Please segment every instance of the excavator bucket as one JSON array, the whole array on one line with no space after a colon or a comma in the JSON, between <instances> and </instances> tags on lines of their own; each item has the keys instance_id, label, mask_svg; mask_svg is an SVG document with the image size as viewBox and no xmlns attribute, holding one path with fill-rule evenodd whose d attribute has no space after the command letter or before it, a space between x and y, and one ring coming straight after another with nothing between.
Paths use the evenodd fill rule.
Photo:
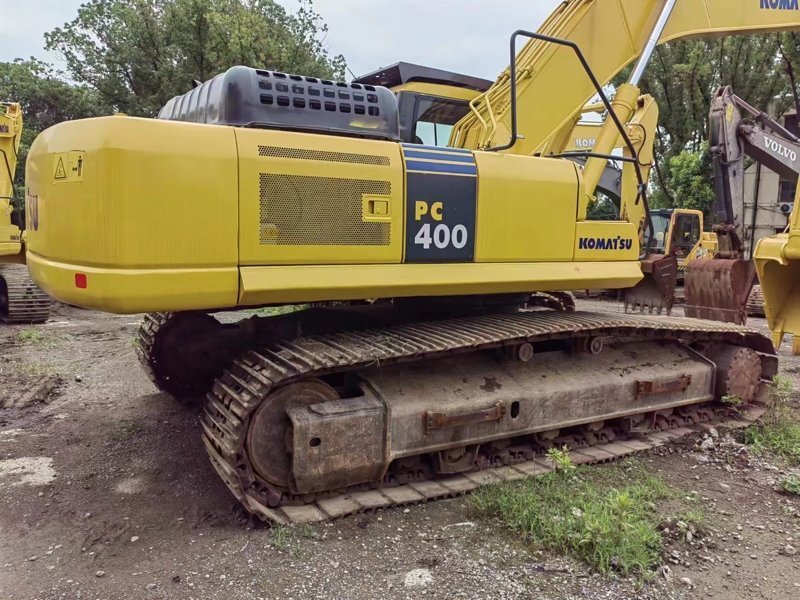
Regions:
<instances>
[{"instance_id":1,"label":"excavator bucket","mask_svg":"<svg viewBox=\"0 0 800 600\"><path fill-rule=\"evenodd\" d=\"M669 315L675 300L675 290L677 285L678 263L676 256L648 255L641 263L644 279L635 286L625 291L623 297L626 312L655 312L660 314L664 311Z\"/></svg>"},{"instance_id":2,"label":"excavator bucket","mask_svg":"<svg viewBox=\"0 0 800 600\"><path fill-rule=\"evenodd\" d=\"M786 334L794 334L793 351L795 355L800 355L800 251L800 232L794 231L790 234L784 234L762 239L756 247L755 260L764 299L764 308L768 323L773 335L773 341L777 349Z\"/></svg>"},{"instance_id":3,"label":"excavator bucket","mask_svg":"<svg viewBox=\"0 0 800 600\"><path fill-rule=\"evenodd\" d=\"M753 261L737 259L700 259L687 264L685 274L685 316L690 317L745 325L747 318L747 304L755 279L755 266Z\"/></svg>"}]
</instances>

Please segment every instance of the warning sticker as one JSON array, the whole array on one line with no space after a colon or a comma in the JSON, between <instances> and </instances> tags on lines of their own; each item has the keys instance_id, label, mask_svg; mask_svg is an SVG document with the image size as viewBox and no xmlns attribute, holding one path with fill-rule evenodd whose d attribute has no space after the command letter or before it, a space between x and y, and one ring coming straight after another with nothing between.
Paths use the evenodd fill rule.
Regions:
<instances>
[{"instance_id":1,"label":"warning sticker","mask_svg":"<svg viewBox=\"0 0 800 600\"><path fill-rule=\"evenodd\" d=\"M84 151L71 151L55 154L54 157L53 179L55 183L63 182L77 182L83 180L84 168Z\"/></svg>"},{"instance_id":2,"label":"warning sticker","mask_svg":"<svg viewBox=\"0 0 800 600\"><path fill-rule=\"evenodd\" d=\"M54 175L54 179L58 180L61 179L63 180L67 178L66 171L65 171L63 158L59 156L58 159L57 164Z\"/></svg>"}]
</instances>

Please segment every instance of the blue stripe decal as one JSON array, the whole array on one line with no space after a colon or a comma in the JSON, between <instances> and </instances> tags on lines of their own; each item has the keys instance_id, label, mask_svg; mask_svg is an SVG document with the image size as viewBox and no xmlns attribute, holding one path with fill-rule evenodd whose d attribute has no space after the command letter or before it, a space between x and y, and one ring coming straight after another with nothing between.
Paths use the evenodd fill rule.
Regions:
<instances>
[{"instance_id":1,"label":"blue stripe decal","mask_svg":"<svg viewBox=\"0 0 800 600\"><path fill-rule=\"evenodd\" d=\"M416 161L406 161L406 166L409 171L424 171L441 173L477 175L477 169L475 165L457 165Z\"/></svg>"},{"instance_id":2,"label":"blue stripe decal","mask_svg":"<svg viewBox=\"0 0 800 600\"><path fill-rule=\"evenodd\" d=\"M429 146L417 144L403 143L402 146L410 150L429 151L444 152L463 153L472 154L472 151L468 149L454 148L449 147Z\"/></svg>"},{"instance_id":3,"label":"blue stripe decal","mask_svg":"<svg viewBox=\"0 0 800 600\"><path fill-rule=\"evenodd\" d=\"M465 163L469 163L471 164L475 162L472 154L466 155L445 154L439 153L435 154L431 153L409 150L405 150L404 155L407 159L438 160Z\"/></svg>"}]
</instances>

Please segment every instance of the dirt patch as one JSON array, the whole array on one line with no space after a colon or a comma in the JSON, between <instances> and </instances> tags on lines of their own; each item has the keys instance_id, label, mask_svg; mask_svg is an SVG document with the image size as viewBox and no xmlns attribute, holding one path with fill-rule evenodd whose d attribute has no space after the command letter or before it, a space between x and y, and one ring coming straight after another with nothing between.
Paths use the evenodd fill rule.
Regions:
<instances>
[{"instance_id":1,"label":"dirt patch","mask_svg":"<svg viewBox=\"0 0 800 600\"><path fill-rule=\"evenodd\" d=\"M0 394L0 409L22 409L33 405L51 403L59 397L64 383L63 378L59 375L50 374L36 375L14 374L3 379L3 388Z\"/></svg>"}]
</instances>

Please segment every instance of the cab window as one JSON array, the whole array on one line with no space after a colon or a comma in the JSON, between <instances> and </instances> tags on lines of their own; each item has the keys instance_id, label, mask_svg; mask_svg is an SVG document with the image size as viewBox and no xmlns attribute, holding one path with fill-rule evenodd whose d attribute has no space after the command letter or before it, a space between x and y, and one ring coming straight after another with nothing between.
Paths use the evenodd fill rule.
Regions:
<instances>
[{"instance_id":1,"label":"cab window","mask_svg":"<svg viewBox=\"0 0 800 600\"><path fill-rule=\"evenodd\" d=\"M675 216L675 222L671 246L671 252L679 257L684 257L688 255L697 243L701 236L700 221L698 215L686 214L679 214Z\"/></svg>"},{"instance_id":2,"label":"cab window","mask_svg":"<svg viewBox=\"0 0 800 600\"><path fill-rule=\"evenodd\" d=\"M469 112L468 102L448 99L422 96L417 98L414 120L414 143L432 146L447 146L454 126L460 120Z\"/></svg>"},{"instance_id":3,"label":"cab window","mask_svg":"<svg viewBox=\"0 0 800 600\"><path fill-rule=\"evenodd\" d=\"M664 254L666 245L666 238L670 223L670 217L663 214L652 214L651 217L653 225L654 239L653 250L657 253Z\"/></svg>"}]
</instances>

